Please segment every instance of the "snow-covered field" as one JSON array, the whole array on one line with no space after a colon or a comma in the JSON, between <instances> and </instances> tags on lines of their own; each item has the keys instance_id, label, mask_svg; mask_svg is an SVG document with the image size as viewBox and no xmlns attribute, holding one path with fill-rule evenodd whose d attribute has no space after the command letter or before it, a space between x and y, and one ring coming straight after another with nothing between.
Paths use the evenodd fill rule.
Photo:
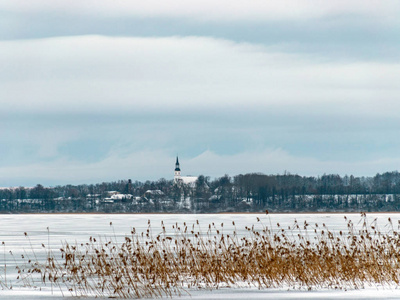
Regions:
<instances>
[{"instance_id":1,"label":"snow-covered field","mask_svg":"<svg viewBox=\"0 0 400 300\"><path fill-rule=\"evenodd\" d=\"M360 214L209 214L202 215L150 214L63 214L51 215L38 214L34 215L0 215L0 299L61 299L63 294L68 298L71 294L50 285L44 286L38 282L36 286L26 288L23 281L17 279L18 275L15 266L20 265L28 258L45 260L49 249L57 256L64 240L70 244L79 243L85 243L92 237L106 241L111 240L121 242L129 235L133 227L139 232L146 232L150 220L153 236L161 232L161 220L169 232L173 232L172 225L177 224L181 227L185 221L188 226L199 226L203 232L207 231L209 224L213 222L217 228L228 234L234 230L240 235L246 235L245 226L260 228L267 226L278 230L277 222L283 229L293 225L296 219L299 225L306 221L311 225L318 223L321 227L324 223L331 232L347 231L347 223L343 217L352 220L356 228L361 227L360 220ZM305 298L310 299L374 299L378 298L393 299L400 299L400 290L395 287L381 287L371 286L361 290L342 291L328 290L312 290L314 291L278 289L237 288L233 289L224 288L212 291L191 290L189 295L180 297L180 299L291 299ZM387 226L389 216L397 229L400 213L367 214L368 221L372 222L376 219L380 230L384 232L390 229Z\"/></svg>"}]
</instances>

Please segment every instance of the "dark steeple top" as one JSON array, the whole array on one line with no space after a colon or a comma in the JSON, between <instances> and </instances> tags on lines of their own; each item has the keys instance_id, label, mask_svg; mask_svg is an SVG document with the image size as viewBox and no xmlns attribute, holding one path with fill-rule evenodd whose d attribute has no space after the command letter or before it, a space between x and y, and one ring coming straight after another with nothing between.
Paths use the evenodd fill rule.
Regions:
<instances>
[{"instance_id":1,"label":"dark steeple top","mask_svg":"<svg viewBox=\"0 0 400 300\"><path fill-rule=\"evenodd\" d=\"M177 155L175 167L175 171L182 171L180 169L178 157Z\"/></svg>"}]
</instances>

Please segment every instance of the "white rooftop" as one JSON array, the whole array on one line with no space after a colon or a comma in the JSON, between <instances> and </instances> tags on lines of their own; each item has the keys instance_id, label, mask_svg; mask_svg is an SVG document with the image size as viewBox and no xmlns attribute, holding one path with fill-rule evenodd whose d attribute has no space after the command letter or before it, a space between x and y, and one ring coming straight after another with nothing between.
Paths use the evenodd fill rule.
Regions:
<instances>
[{"instance_id":1,"label":"white rooftop","mask_svg":"<svg viewBox=\"0 0 400 300\"><path fill-rule=\"evenodd\" d=\"M197 176L181 176L180 178L182 179L183 183L188 184L195 183L198 178Z\"/></svg>"}]
</instances>

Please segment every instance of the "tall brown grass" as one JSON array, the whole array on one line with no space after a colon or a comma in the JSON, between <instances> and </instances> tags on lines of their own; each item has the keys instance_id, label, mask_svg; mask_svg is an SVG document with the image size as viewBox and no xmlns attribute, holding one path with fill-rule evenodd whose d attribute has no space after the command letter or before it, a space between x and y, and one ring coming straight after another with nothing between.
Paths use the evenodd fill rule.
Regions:
<instances>
[{"instance_id":1,"label":"tall brown grass","mask_svg":"<svg viewBox=\"0 0 400 300\"><path fill-rule=\"evenodd\" d=\"M270 223L266 227L258 217L256 226L245 227L247 234L239 236L235 229L227 234L223 224L209 224L207 232L201 232L199 221L190 226L185 223L173 225L171 232L161 223L162 232L153 236L150 221L146 232L138 233L133 229L123 242L118 243L115 237L105 241L91 237L86 244L71 244L66 241L61 249L61 259L56 260L55 255L48 254L46 262L30 261L31 267L20 272L22 277L26 279L36 273L40 275L43 284L51 283L63 290L65 286L73 295L82 296L90 295L129 298L158 297L180 295L194 289L216 289L221 287L252 286L260 288L289 288L312 289L324 288L343 289L356 289L371 285L398 285L400 281L400 238L389 217L384 233L378 229L376 220L368 224L366 215L362 214L360 224L357 230L352 221L346 219L347 231L334 233L324 224L320 225L307 222L300 224L296 221L289 228L282 228L279 223L273 229Z\"/></svg>"}]
</instances>

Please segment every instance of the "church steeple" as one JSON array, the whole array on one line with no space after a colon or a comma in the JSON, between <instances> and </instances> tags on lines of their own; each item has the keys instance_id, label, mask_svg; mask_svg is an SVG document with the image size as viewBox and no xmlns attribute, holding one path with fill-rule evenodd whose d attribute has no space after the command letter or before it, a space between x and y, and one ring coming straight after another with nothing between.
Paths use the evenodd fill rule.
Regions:
<instances>
[{"instance_id":1,"label":"church steeple","mask_svg":"<svg viewBox=\"0 0 400 300\"><path fill-rule=\"evenodd\" d=\"M174 179L175 183L176 183L181 180L181 173L178 157L177 155L176 159L175 170L174 175Z\"/></svg>"},{"instance_id":2,"label":"church steeple","mask_svg":"<svg viewBox=\"0 0 400 300\"><path fill-rule=\"evenodd\" d=\"M176 158L175 171L180 171L180 167L179 163L178 156Z\"/></svg>"}]
</instances>

